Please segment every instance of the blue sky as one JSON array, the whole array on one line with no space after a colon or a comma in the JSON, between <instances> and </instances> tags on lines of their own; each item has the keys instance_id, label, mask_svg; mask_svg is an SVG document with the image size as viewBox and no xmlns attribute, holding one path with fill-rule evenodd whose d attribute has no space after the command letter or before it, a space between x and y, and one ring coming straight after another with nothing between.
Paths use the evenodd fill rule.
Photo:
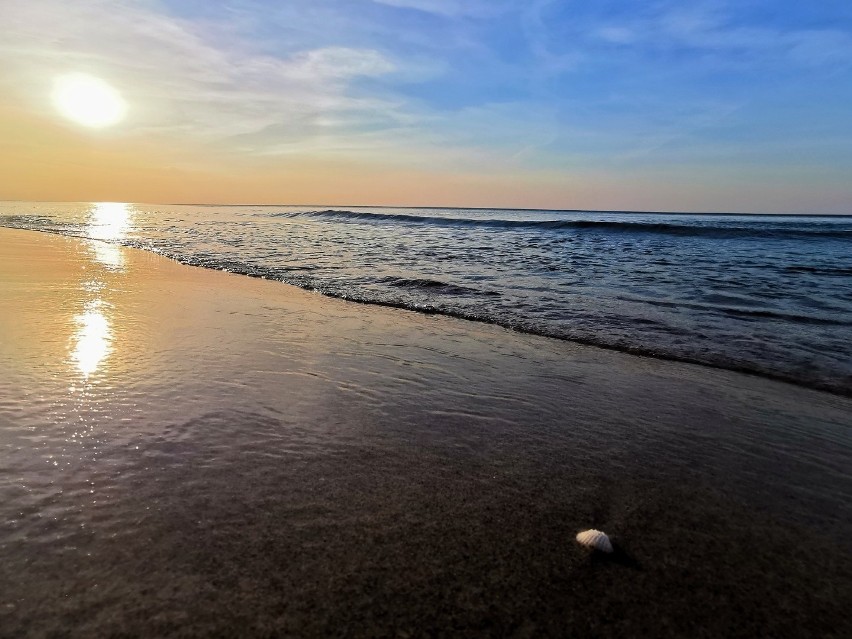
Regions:
<instances>
[{"instance_id":1,"label":"blue sky","mask_svg":"<svg viewBox=\"0 0 852 639\"><path fill-rule=\"evenodd\" d=\"M429 180L451 196L465 174L472 185L513 178L518 191L505 202L571 207L632 208L727 210L801 210L852 213L852 189L846 184L852 163L852 3L829 0L806 2L753 0L696 2L440 0L187 1L55 0L28 3L0 0L11 36L0 49L7 87L23 101L38 102L39 81L56 67L93 73L118 85L135 109L118 136L175 136L223 165L269 168L302 157L318 165L373 167L377 173L389 165ZM438 196L435 204L452 204Z\"/></svg>"}]
</instances>

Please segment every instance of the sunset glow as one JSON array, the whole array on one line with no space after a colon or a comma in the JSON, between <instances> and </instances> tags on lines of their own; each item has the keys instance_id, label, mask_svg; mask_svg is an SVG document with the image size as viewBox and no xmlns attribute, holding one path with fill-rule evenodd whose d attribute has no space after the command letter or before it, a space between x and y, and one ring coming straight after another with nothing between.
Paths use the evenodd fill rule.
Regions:
<instances>
[{"instance_id":1,"label":"sunset glow","mask_svg":"<svg viewBox=\"0 0 852 639\"><path fill-rule=\"evenodd\" d=\"M644 4L625 1L579 5L565 1L513 2L498 0L321 0L310 12L299 2L223 3L43 0L3 4L5 32L0 44L0 128L7 143L0 155L0 199L79 201L508 207L568 209L847 213L852 209L850 122L846 106L852 99L852 24L847 10L823 3L721 1L686 5L673 0Z\"/></svg>"}]
</instances>

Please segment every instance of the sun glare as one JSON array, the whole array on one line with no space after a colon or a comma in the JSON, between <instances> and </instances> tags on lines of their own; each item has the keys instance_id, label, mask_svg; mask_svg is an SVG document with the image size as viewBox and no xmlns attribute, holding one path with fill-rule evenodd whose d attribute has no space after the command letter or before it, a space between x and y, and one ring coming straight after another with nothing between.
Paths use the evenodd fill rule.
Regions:
<instances>
[{"instance_id":1,"label":"sun glare","mask_svg":"<svg viewBox=\"0 0 852 639\"><path fill-rule=\"evenodd\" d=\"M87 127L98 128L110 126L119 122L126 116L127 104L117 90L99 78L84 73L73 73L56 78L52 97L55 106L62 115L70 120Z\"/></svg>"}]
</instances>

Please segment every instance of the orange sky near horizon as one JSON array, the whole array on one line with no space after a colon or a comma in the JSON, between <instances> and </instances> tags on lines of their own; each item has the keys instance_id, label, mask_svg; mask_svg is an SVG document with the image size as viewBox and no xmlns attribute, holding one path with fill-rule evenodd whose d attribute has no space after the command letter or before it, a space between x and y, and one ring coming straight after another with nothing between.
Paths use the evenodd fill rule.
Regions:
<instances>
[{"instance_id":1,"label":"orange sky near horizon","mask_svg":"<svg viewBox=\"0 0 852 639\"><path fill-rule=\"evenodd\" d=\"M172 141L160 135L128 136L115 131L93 131L65 122L58 116L48 117L3 105L0 109L0 171L4 177L0 190L0 199L31 201L116 201L158 203L372 205L405 206L442 206L611 210L752 211L742 204L763 190L744 176L740 183L714 184L712 177L702 184L675 185L682 177L672 172L670 188L662 195L656 185L666 177L652 171L614 178L589 171L520 171L508 169L480 172L392 166L370 159L362 161L340 158L288 156L259 160L208 148L186 140ZM778 183L774 200L778 210L803 211L808 199L795 184ZM720 207L709 210L705 203L711 197ZM837 205L841 206L845 193L838 189Z\"/></svg>"}]
</instances>

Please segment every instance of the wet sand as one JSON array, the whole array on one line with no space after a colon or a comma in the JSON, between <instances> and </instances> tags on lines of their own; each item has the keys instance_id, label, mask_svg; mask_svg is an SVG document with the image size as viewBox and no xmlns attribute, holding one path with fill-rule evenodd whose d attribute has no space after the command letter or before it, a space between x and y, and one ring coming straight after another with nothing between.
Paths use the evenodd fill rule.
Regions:
<instances>
[{"instance_id":1,"label":"wet sand","mask_svg":"<svg viewBox=\"0 0 852 639\"><path fill-rule=\"evenodd\" d=\"M691 636L843 637L852 634L848 605L852 598L852 400L751 376L605 351L457 320L332 300L281 284L182 266L154 254L47 234L0 229L0 448L0 636ZM590 555L573 541L575 533L591 526L610 532L618 549L613 556Z\"/></svg>"}]
</instances>

